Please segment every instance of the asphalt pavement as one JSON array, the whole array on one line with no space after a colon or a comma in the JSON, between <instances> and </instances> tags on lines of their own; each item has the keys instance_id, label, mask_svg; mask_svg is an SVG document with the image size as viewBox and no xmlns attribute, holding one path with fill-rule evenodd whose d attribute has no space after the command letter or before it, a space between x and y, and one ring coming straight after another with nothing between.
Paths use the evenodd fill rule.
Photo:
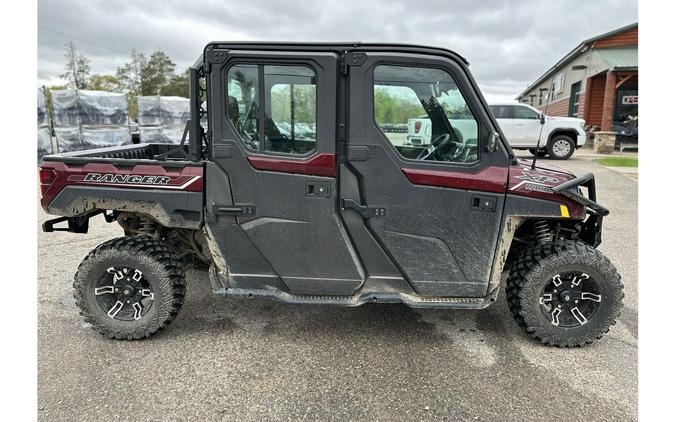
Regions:
<instances>
[{"instance_id":1,"label":"asphalt pavement","mask_svg":"<svg viewBox=\"0 0 675 422\"><path fill-rule=\"evenodd\" d=\"M89 328L80 318L72 296L72 279L79 263L94 246L123 233L116 224L106 224L101 216L94 218L88 235L38 232L38 416L40 420L154 420L245 421L276 420L491 420L495 421L582 420L624 421L637 419L637 361L638 345L637 286L637 180L585 159L575 157L565 162L553 162L578 174L591 171L596 174L599 202L612 211L605 221L601 249L619 270L625 285L625 306L617 324L606 337L585 348L568 350L542 346L525 335L511 318L502 292L497 302L486 310L414 310L402 305L370 304L355 308L289 305L270 301L226 299L212 295L206 273L188 271L188 295L178 319L162 333L148 340L132 342L107 340ZM40 208L39 224L48 217Z\"/></svg>"}]
</instances>

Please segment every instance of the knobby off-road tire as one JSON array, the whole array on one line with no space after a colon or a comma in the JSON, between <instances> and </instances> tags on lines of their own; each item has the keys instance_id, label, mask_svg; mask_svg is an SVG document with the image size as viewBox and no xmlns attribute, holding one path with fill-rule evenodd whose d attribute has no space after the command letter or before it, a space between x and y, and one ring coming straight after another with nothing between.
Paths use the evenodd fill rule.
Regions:
<instances>
[{"instance_id":1,"label":"knobby off-road tire","mask_svg":"<svg viewBox=\"0 0 675 422\"><path fill-rule=\"evenodd\" d=\"M549 157L558 160L565 160L570 158L573 154L575 150L575 145L574 141L571 137L564 135L557 135L550 141L547 147L547 152Z\"/></svg>"},{"instance_id":2,"label":"knobby off-road tire","mask_svg":"<svg viewBox=\"0 0 675 422\"><path fill-rule=\"evenodd\" d=\"M184 301L185 291L185 277L183 267L173 251L161 242L145 236L115 238L100 245L88 254L80 265L74 279L74 296L84 320L102 335L115 339L132 340L146 338L160 331L175 319Z\"/></svg>"},{"instance_id":3,"label":"knobby off-road tire","mask_svg":"<svg viewBox=\"0 0 675 422\"><path fill-rule=\"evenodd\" d=\"M579 242L565 241L547 245L539 245L525 249L516 257L511 268L506 287L506 294L509 307L514 318L520 327L531 336L546 344L561 347L581 347L601 338L615 323L620 314L624 294L620 276L615 268L603 254L586 244ZM566 307L582 307L588 315L587 322L581 323L586 317L581 314L567 311L581 324L575 326L562 324L558 316L553 317L545 308L552 309L554 313L559 303L562 311L557 311L561 318ZM591 291L585 295L593 300L580 300L580 305L574 305L574 297L571 302L564 303L564 297L570 297L567 292L572 290L576 280L580 289ZM566 282L570 289L553 293L553 289L565 289L565 283L556 288L553 279L558 275L557 282L565 281L563 274L575 274L579 277ZM553 319L560 324L555 325Z\"/></svg>"}]
</instances>

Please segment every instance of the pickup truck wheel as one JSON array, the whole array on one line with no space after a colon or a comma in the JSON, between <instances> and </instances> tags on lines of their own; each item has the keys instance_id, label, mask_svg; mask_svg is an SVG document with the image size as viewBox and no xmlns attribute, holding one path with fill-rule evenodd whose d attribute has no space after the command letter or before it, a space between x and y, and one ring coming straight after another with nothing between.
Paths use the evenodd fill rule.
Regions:
<instances>
[{"instance_id":1,"label":"pickup truck wheel","mask_svg":"<svg viewBox=\"0 0 675 422\"><path fill-rule=\"evenodd\" d=\"M573 139L571 137L564 135L556 135L550 142L548 146L547 150L549 157L559 160L565 160L571 157L574 152L575 146Z\"/></svg>"},{"instance_id":2,"label":"pickup truck wheel","mask_svg":"<svg viewBox=\"0 0 675 422\"><path fill-rule=\"evenodd\" d=\"M131 340L146 338L161 330L174 320L183 304L185 292L185 280L184 271L180 262L173 252L161 242L145 236L117 238L101 244L88 254L80 265L74 279L74 296L81 315L95 330L109 338Z\"/></svg>"},{"instance_id":3,"label":"pickup truck wheel","mask_svg":"<svg viewBox=\"0 0 675 422\"><path fill-rule=\"evenodd\" d=\"M624 295L620 275L608 259L597 250L581 242L566 241L547 245L540 245L523 250L512 265L506 288L507 300L511 311L516 321L525 332L545 344L561 347L582 347L600 338L615 324L620 312Z\"/></svg>"},{"instance_id":4,"label":"pickup truck wheel","mask_svg":"<svg viewBox=\"0 0 675 422\"><path fill-rule=\"evenodd\" d=\"M527 150L534 156L541 157L542 157L546 156L547 152L545 149L541 149L537 150L536 148L531 148Z\"/></svg>"}]
</instances>

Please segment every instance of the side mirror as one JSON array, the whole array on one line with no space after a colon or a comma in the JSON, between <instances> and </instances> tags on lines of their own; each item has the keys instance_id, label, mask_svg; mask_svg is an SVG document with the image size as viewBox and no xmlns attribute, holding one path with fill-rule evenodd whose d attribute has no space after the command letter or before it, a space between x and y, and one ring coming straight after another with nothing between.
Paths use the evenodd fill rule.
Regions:
<instances>
[{"instance_id":1,"label":"side mirror","mask_svg":"<svg viewBox=\"0 0 675 422\"><path fill-rule=\"evenodd\" d=\"M500 137L498 133L494 131L490 131L487 144L487 151L489 152L493 152L497 150L497 141Z\"/></svg>"},{"instance_id":2,"label":"side mirror","mask_svg":"<svg viewBox=\"0 0 675 422\"><path fill-rule=\"evenodd\" d=\"M544 125L546 121L544 113L540 113L540 122L543 126Z\"/></svg>"}]
</instances>

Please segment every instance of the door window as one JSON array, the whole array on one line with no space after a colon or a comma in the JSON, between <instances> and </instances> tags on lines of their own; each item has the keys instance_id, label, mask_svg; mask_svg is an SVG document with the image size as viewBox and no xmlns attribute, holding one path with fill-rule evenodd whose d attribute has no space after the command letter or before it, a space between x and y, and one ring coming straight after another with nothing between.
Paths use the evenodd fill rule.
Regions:
<instances>
[{"instance_id":1,"label":"door window","mask_svg":"<svg viewBox=\"0 0 675 422\"><path fill-rule=\"evenodd\" d=\"M228 97L227 117L248 149L268 153L304 155L314 151L316 146L316 75L312 69L302 66L254 65L233 65L228 72ZM263 79L262 84L258 83L261 75Z\"/></svg>"},{"instance_id":2,"label":"door window","mask_svg":"<svg viewBox=\"0 0 675 422\"><path fill-rule=\"evenodd\" d=\"M514 118L519 119L539 119L540 117L539 113L536 111L526 107L520 106L514 106Z\"/></svg>"},{"instance_id":3,"label":"door window","mask_svg":"<svg viewBox=\"0 0 675 422\"><path fill-rule=\"evenodd\" d=\"M421 160L444 161L462 163L470 163L478 161L478 124L458 86L450 74L440 69L400 66L380 65L374 69L374 119L386 138L399 153L407 158Z\"/></svg>"}]
</instances>

